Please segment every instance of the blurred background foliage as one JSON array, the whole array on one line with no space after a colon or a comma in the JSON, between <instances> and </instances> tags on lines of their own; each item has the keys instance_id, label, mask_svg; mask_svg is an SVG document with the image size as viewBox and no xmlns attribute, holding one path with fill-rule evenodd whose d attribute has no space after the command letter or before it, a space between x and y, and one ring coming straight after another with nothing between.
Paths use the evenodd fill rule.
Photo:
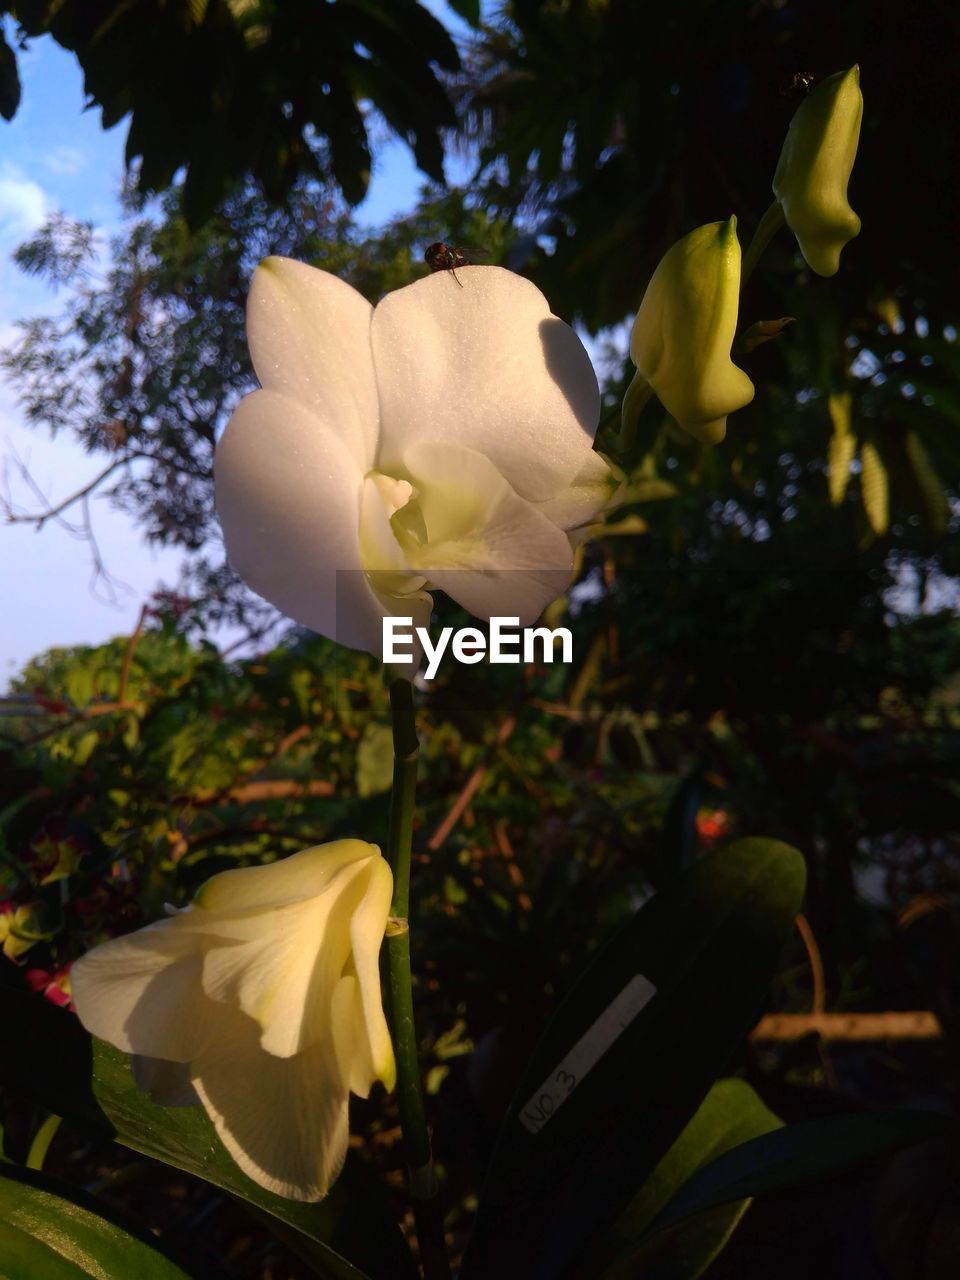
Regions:
<instances>
[{"instance_id":1,"label":"blurred background foliage","mask_svg":"<svg viewBox=\"0 0 960 1280\"><path fill-rule=\"evenodd\" d=\"M2 361L33 424L78 435L91 454L91 481L134 515L148 538L189 552L184 581L147 604L137 632L98 649L50 650L19 674L1 706L0 820L6 976L66 1000L70 960L100 938L152 919L215 871L346 834L384 839L389 782L389 709L375 662L287 628L225 567L212 504L212 449L234 403L253 383L242 327L249 273L267 252L299 257L345 277L372 300L424 273L423 250L433 241L475 246L541 285L556 313L582 327L603 380L606 441L628 379L627 326L660 254L695 225L737 213L744 245L771 198L769 181L803 81L860 62L866 112L850 201L864 223L832 280L814 278L782 231L745 290L740 324L792 315L781 336L738 358L758 387L719 448L702 447L649 405L625 504L591 532L576 585L551 615L575 632L574 666L447 668L418 703L424 757L417 812L415 966L435 1138L454 1226L466 1222L498 1120L544 1018L580 964L647 894L706 847L737 833L778 836L807 858L813 954L796 938L769 1007L798 1013L812 1007L811 961L819 955L828 1010L932 1009L945 1037L927 1042L746 1044L737 1067L784 1118L823 1114L854 1101L958 1100L957 952L960 939L960 623L957 619L960 427L956 72L947 53L960 34L955 5L884 0L681 0L660 7L623 0L518 0L498 7L459 49L417 4L142 3L4 5L28 40L45 30L77 53L105 122L131 113L126 225L108 249L85 227L56 216L17 255L22 268L63 286L62 313L28 322ZM957 1153L945 1160L841 1187L788 1213L757 1207L711 1276L761 1263L764 1232L778 1241L777 1274L800 1276L870 1232L882 1234L884 1196L911 1220L955 1194ZM441 177L441 142L476 161L472 181L454 190L432 181L414 212L372 232L354 222L375 112L409 143L426 174ZM389 1168L401 1165L390 1102L358 1108ZM155 79L187 49L181 95ZM4 111L15 104L10 53L0 53ZM156 63L130 56L156 30ZM888 1276L949 1274L913 1271L889 1252ZM224 654L212 642L225 622L236 645Z\"/></svg>"}]
</instances>

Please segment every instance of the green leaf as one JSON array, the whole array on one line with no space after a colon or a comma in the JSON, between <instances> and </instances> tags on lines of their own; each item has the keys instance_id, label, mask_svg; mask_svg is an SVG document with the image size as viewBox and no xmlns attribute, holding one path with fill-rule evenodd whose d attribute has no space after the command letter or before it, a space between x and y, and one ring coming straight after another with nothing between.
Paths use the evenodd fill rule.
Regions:
<instances>
[{"instance_id":1,"label":"green leaf","mask_svg":"<svg viewBox=\"0 0 960 1280\"><path fill-rule=\"evenodd\" d=\"M375 1196L375 1188L362 1183L360 1171L347 1168L326 1199L318 1204L305 1204L280 1198L254 1184L236 1165L221 1144L206 1113L199 1107L159 1107L137 1090L126 1054L89 1036L73 1014L12 987L0 986L0 1020L17 1030L17 1038L7 1037L0 1051L0 1083L30 1097L84 1129L114 1138L124 1145L208 1181L293 1229L279 1231L290 1246L308 1255L316 1273L326 1280L359 1280L383 1274L414 1279L418 1274L401 1231Z\"/></svg>"},{"instance_id":2,"label":"green leaf","mask_svg":"<svg viewBox=\"0 0 960 1280\"><path fill-rule=\"evenodd\" d=\"M741 1199L694 1216L683 1223L647 1237L627 1253L615 1258L607 1269L590 1274L602 1274L605 1280L686 1280L696 1280L703 1275L729 1241L752 1202L748 1199Z\"/></svg>"},{"instance_id":3,"label":"green leaf","mask_svg":"<svg viewBox=\"0 0 960 1280\"><path fill-rule=\"evenodd\" d=\"M481 1198L476 1228L464 1258L461 1280L491 1275L545 1277L563 1274L573 1259L587 1259L586 1243L622 1212L684 1129L754 1023L801 902L805 876L803 860L797 851L775 840L749 838L707 856L652 898L597 956L558 1010L533 1056L504 1123Z\"/></svg>"},{"instance_id":4,"label":"green leaf","mask_svg":"<svg viewBox=\"0 0 960 1280\"><path fill-rule=\"evenodd\" d=\"M852 426L852 394L848 392L830 394L828 398L828 411L834 428L828 446L828 486L831 503L837 507L842 503L849 483L851 467L857 448L857 438Z\"/></svg>"},{"instance_id":5,"label":"green leaf","mask_svg":"<svg viewBox=\"0 0 960 1280\"><path fill-rule=\"evenodd\" d=\"M609 1238L625 1244L627 1229L636 1238L648 1229L657 1216L697 1171L713 1160L747 1141L781 1129L784 1122L769 1110L749 1084L737 1077L717 1081L688 1124L630 1204L625 1214L615 1225Z\"/></svg>"},{"instance_id":6,"label":"green leaf","mask_svg":"<svg viewBox=\"0 0 960 1280\"><path fill-rule=\"evenodd\" d=\"M718 1081L685 1129L610 1231L591 1249L590 1270L583 1276L602 1274L606 1280L631 1280L635 1276L696 1280L724 1246L750 1203L745 1198L698 1216L697 1221L685 1223L684 1229L647 1234L651 1223L696 1171L737 1144L781 1127L782 1123L764 1104L747 1082L734 1078Z\"/></svg>"},{"instance_id":7,"label":"green leaf","mask_svg":"<svg viewBox=\"0 0 960 1280\"><path fill-rule=\"evenodd\" d=\"M77 738L73 750L73 763L80 768L87 763L97 747L99 740L99 734L97 730L89 729Z\"/></svg>"},{"instance_id":8,"label":"green leaf","mask_svg":"<svg viewBox=\"0 0 960 1280\"><path fill-rule=\"evenodd\" d=\"M874 444L866 441L861 447L861 491L864 510L873 533L879 536L886 532L889 524L889 479L886 466Z\"/></svg>"},{"instance_id":9,"label":"green leaf","mask_svg":"<svg viewBox=\"0 0 960 1280\"><path fill-rule=\"evenodd\" d=\"M659 849L655 858L651 859L646 869L654 886L661 888L671 879L686 871L694 864L697 854L697 832L696 821L704 790L703 769L697 766L683 778L671 799L662 830Z\"/></svg>"},{"instance_id":10,"label":"green leaf","mask_svg":"<svg viewBox=\"0 0 960 1280\"><path fill-rule=\"evenodd\" d=\"M81 1280L82 1276L97 1280L107 1277L137 1276L137 1280L186 1280L187 1273L133 1230L119 1224L117 1213L87 1194L35 1172L4 1164L0 1166L0 1255L3 1280Z\"/></svg>"},{"instance_id":11,"label":"green leaf","mask_svg":"<svg viewBox=\"0 0 960 1280\"><path fill-rule=\"evenodd\" d=\"M849 391L840 393L831 393L828 397L828 409L835 435L839 437L854 435L852 425L852 395Z\"/></svg>"},{"instance_id":12,"label":"green leaf","mask_svg":"<svg viewBox=\"0 0 960 1280\"><path fill-rule=\"evenodd\" d=\"M950 507L945 489L918 434L912 430L907 432L904 442L904 447L910 469L920 495L926 522L933 533L939 537L946 532L950 514Z\"/></svg>"},{"instance_id":13,"label":"green leaf","mask_svg":"<svg viewBox=\"0 0 960 1280\"><path fill-rule=\"evenodd\" d=\"M777 1193L817 1183L845 1174L878 1157L916 1143L960 1133L960 1119L931 1111L900 1109L885 1110L819 1118L784 1127L734 1147L697 1173L653 1224L655 1231L675 1225L690 1215L747 1197Z\"/></svg>"},{"instance_id":14,"label":"green leaf","mask_svg":"<svg viewBox=\"0 0 960 1280\"><path fill-rule=\"evenodd\" d=\"M371 723L366 726L357 750L357 790L361 798L382 793L390 789L392 782L394 753L392 732L389 726Z\"/></svg>"}]
</instances>

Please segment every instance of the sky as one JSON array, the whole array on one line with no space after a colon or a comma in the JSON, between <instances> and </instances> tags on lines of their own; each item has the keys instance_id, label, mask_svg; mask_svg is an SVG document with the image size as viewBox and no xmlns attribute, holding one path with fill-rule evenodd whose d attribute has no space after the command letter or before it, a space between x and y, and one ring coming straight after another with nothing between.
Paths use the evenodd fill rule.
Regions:
<instances>
[{"instance_id":1,"label":"sky","mask_svg":"<svg viewBox=\"0 0 960 1280\"><path fill-rule=\"evenodd\" d=\"M43 283L23 275L11 260L12 252L55 210L93 222L101 234L108 237L120 224L119 193L127 120L105 133L97 110L85 111L81 72L75 59L49 38L40 38L19 58L23 92L20 109L11 123L0 120L0 348L17 339L16 322L36 315L55 314L64 301ZM175 584L182 553L147 547L131 519L114 510L105 499L92 499L89 511L99 550L114 583L96 582L91 546L74 531L51 522L39 531L33 525L0 523L0 692L28 659L54 646L98 643L133 630L141 605L160 583ZM25 425L12 388L0 376L0 495L19 511L36 511L41 504L20 474L23 466L48 500L58 501L83 485L104 463L89 456L69 438ZM413 206L422 179L403 143L384 146L376 157L370 193L357 212L362 223L377 224ZM464 26L439 1L429 4L452 31L464 34Z\"/></svg>"}]
</instances>

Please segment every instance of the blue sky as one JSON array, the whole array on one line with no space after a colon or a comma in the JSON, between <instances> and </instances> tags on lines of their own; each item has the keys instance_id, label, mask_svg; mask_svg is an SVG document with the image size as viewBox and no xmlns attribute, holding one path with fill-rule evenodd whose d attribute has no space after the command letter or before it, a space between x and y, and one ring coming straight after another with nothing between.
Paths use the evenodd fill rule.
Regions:
<instances>
[{"instance_id":1,"label":"blue sky","mask_svg":"<svg viewBox=\"0 0 960 1280\"><path fill-rule=\"evenodd\" d=\"M20 60L23 102L13 122L0 121L0 346L16 338L16 320L57 311L62 301L43 284L20 273L11 260L12 251L55 209L92 221L105 236L117 228L126 120L107 133L100 128L98 110L85 111L81 73L75 59L47 37L35 41ZM51 522L41 532L28 525L0 525L0 690L27 659L52 646L100 642L133 629L141 603L161 581L173 585L178 575L179 553L146 547L132 522L102 499L91 501L91 518L101 555L117 584L112 591L95 584L91 546L70 531ZM65 437L51 439L47 432L25 427L12 390L0 377L0 493L21 510L35 511L39 504L18 472L22 462L48 499L58 500L80 487L102 464ZM374 224L413 206L421 179L404 145L395 142L377 155L370 195L358 211L362 221ZM440 3L432 4L452 30L466 30Z\"/></svg>"}]
</instances>

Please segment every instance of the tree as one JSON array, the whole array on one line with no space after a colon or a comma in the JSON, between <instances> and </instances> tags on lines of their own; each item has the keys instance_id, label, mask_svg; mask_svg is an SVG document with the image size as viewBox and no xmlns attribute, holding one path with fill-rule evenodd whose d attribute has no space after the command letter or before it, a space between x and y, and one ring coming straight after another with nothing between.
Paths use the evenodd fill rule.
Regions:
<instances>
[{"instance_id":1,"label":"tree","mask_svg":"<svg viewBox=\"0 0 960 1280\"><path fill-rule=\"evenodd\" d=\"M790 314L796 321L781 337L741 361L757 383L778 382L785 390L775 398L762 394L739 418L722 456L742 465L784 453L800 440L826 464L829 441L838 496L857 450L870 496L864 534L885 532L884 496L892 487L901 505L935 534L945 530L949 514L944 488L954 495L960 475L957 320L957 259L952 247L960 206L954 133L947 125L956 112L955 76L943 51L960 37L956 9L941 0L902 4L900 0L762 4L746 8L726 0L685 0L666 6L580 0L561 5L515 0L469 50L457 104L481 155L481 179L489 201L521 218L528 255L520 268L540 285L560 314L577 318L594 334L633 315L655 266L668 247L696 225L737 214L746 243L771 199L770 186L787 125L810 80L860 62L866 107L851 196L864 230L845 250L841 274L826 284L804 271L791 236L781 232L744 295L741 324Z\"/></svg>"},{"instance_id":2,"label":"tree","mask_svg":"<svg viewBox=\"0 0 960 1280\"><path fill-rule=\"evenodd\" d=\"M188 223L199 228L234 184L252 174L275 201L282 201L299 178L334 179L351 204L363 199L370 177L369 104L378 110L392 130L410 145L419 166L435 180L443 181L441 132L456 123L440 74L458 69L458 55L446 28L415 0L287 4L269 0L139 0L132 4L109 0L4 0L0 12L15 18L20 43L48 33L79 58L90 102L100 108L105 129L130 116L125 157L142 195L164 190L185 170L183 201ZM15 55L0 33L0 111L9 120L18 107L20 92Z\"/></svg>"}]
</instances>

